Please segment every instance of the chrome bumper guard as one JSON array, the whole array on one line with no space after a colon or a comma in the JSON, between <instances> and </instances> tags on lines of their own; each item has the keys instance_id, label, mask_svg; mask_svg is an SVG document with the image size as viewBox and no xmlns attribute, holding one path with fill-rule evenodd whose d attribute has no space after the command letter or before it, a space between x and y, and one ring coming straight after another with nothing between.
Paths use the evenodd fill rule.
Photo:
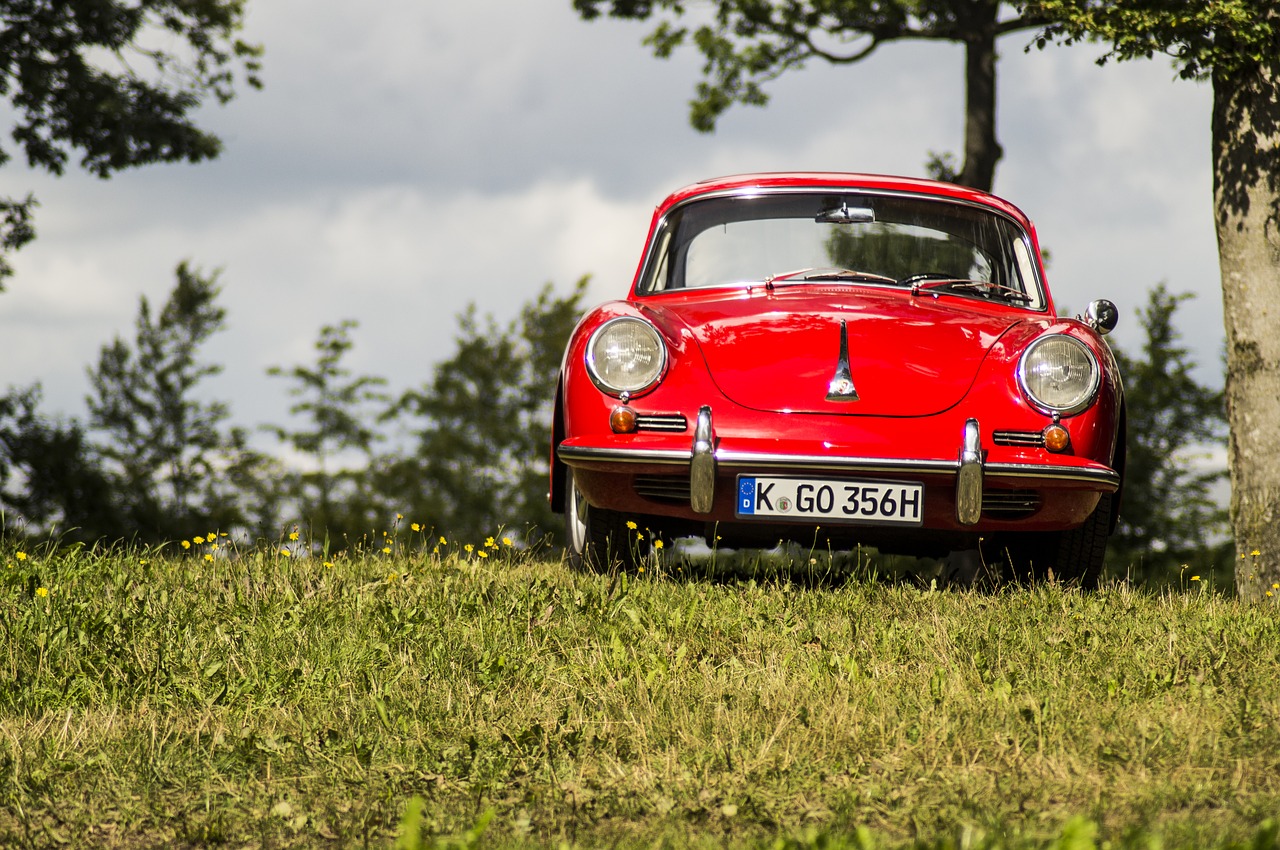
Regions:
<instances>
[{"instance_id":1,"label":"chrome bumper guard","mask_svg":"<svg viewBox=\"0 0 1280 850\"><path fill-rule=\"evenodd\" d=\"M700 409L697 417L690 466L690 482L691 508L695 513L706 514L711 512L714 500L716 470L714 433L712 428L711 407L704 405Z\"/></svg>"},{"instance_id":2,"label":"chrome bumper guard","mask_svg":"<svg viewBox=\"0 0 1280 850\"><path fill-rule=\"evenodd\" d=\"M956 521L962 525L975 525L981 517L983 497L983 468L985 457L980 445L980 430L977 420L971 418L966 421L963 431L962 446L959 456L959 464L956 483Z\"/></svg>"}]
</instances>

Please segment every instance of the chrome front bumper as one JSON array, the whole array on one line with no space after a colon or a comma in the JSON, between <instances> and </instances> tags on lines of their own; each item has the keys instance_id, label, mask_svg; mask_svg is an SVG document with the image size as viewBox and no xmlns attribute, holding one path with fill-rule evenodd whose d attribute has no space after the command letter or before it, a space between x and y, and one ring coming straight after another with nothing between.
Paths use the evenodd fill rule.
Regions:
<instances>
[{"instance_id":1,"label":"chrome front bumper","mask_svg":"<svg viewBox=\"0 0 1280 850\"><path fill-rule=\"evenodd\" d=\"M1105 492L1114 492L1120 485L1120 475L1113 470L1061 465L987 462L987 453L981 446L979 422L971 418L965 422L956 459L871 458L825 455L770 453L722 449L717 444L710 406L703 406L698 413L692 445L689 450L606 448L559 445L558 458L570 465L577 463L639 464L684 467L689 469L691 504L694 513L710 514L714 501L717 474L733 469L847 473L878 475L946 475L955 477L956 521L968 527L980 521L986 477L1045 480L1092 487Z\"/></svg>"}]
</instances>

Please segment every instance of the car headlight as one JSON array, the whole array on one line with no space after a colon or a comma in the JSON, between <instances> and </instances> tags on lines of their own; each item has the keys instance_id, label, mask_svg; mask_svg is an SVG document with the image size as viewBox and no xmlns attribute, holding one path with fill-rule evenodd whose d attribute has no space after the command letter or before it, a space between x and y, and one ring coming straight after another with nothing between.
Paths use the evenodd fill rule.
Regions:
<instances>
[{"instance_id":1,"label":"car headlight","mask_svg":"<svg viewBox=\"0 0 1280 850\"><path fill-rule=\"evenodd\" d=\"M1100 381L1100 370L1094 355L1084 343L1070 336L1055 334L1039 338L1029 346L1022 356L1018 371L1018 378L1022 388L1032 403L1049 413L1074 414L1087 408L1096 394Z\"/></svg>"},{"instance_id":2,"label":"car headlight","mask_svg":"<svg viewBox=\"0 0 1280 850\"><path fill-rule=\"evenodd\" d=\"M596 330L589 341L586 354L586 362L591 379L603 391L612 395L635 394L653 386L661 376L666 360L666 349L656 329L647 322L637 318L621 317L607 322Z\"/></svg>"}]
</instances>

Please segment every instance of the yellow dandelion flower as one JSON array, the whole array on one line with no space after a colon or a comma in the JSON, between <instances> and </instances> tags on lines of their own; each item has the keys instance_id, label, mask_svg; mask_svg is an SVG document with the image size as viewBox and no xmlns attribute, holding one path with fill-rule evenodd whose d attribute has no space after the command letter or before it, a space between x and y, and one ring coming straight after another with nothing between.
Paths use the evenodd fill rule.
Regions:
<instances>
[{"instance_id":1,"label":"yellow dandelion flower","mask_svg":"<svg viewBox=\"0 0 1280 850\"><path fill-rule=\"evenodd\" d=\"M1190 580L1193 581L1200 581L1200 576L1198 575L1193 575Z\"/></svg>"},{"instance_id":2,"label":"yellow dandelion flower","mask_svg":"<svg viewBox=\"0 0 1280 850\"><path fill-rule=\"evenodd\" d=\"M422 528L419 523L413 522L415 523L411 523L410 527L413 532L421 532Z\"/></svg>"},{"instance_id":3,"label":"yellow dandelion flower","mask_svg":"<svg viewBox=\"0 0 1280 850\"><path fill-rule=\"evenodd\" d=\"M193 537L193 541L196 545L200 545L204 543L204 538L200 536Z\"/></svg>"},{"instance_id":4,"label":"yellow dandelion flower","mask_svg":"<svg viewBox=\"0 0 1280 850\"><path fill-rule=\"evenodd\" d=\"M184 550L189 550L191 547L191 542L188 540L181 541L181 545Z\"/></svg>"},{"instance_id":5,"label":"yellow dandelion flower","mask_svg":"<svg viewBox=\"0 0 1280 850\"><path fill-rule=\"evenodd\" d=\"M439 547L437 546L433 548L432 553L434 555L438 555L439 553Z\"/></svg>"},{"instance_id":6,"label":"yellow dandelion flower","mask_svg":"<svg viewBox=\"0 0 1280 850\"><path fill-rule=\"evenodd\" d=\"M385 546L381 551L385 554L391 554L392 550L393 549L389 546Z\"/></svg>"},{"instance_id":7,"label":"yellow dandelion flower","mask_svg":"<svg viewBox=\"0 0 1280 850\"><path fill-rule=\"evenodd\" d=\"M1268 597L1272 597L1273 595L1272 591L1268 590L1267 592L1266 590L1266 596Z\"/></svg>"},{"instance_id":8,"label":"yellow dandelion flower","mask_svg":"<svg viewBox=\"0 0 1280 850\"><path fill-rule=\"evenodd\" d=\"M644 572L644 568L642 567L638 567L638 571L639 573L643 573Z\"/></svg>"},{"instance_id":9,"label":"yellow dandelion flower","mask_svg":"<svg viewBox=\"0 0 1280 850\"><path fill-rule=\"evenodd\" d=\"M326 561L322 563L325 568L331 568L334 566L334 562Z\"/></svg>"},{"instance_id":10,"label":"yellow dandelion flower","mask_svg":"<svg viewBox=\"0 0 1280 850\"><path fill-rule=\"evenodd\" d=\"M486 551L482 550L478 552L478 554L480 558L488 558L490 554Z\"/></svg>"},{"instance_id":11,"label":"yellow dandelion flower","mask_svg":"<svg viewBox=\"0 0 1280 850\"><path fill-rule=\"evenodd\" d=\"M635 530L638 528L637 524L633 521L626 521L626 527L630 530Z\"/></svg>"},{"instance_id":12,"label":"yellow dandelion flower","mask_svg":"<svg viewBox=\"0 0 1280 850\"><path fill-rule=\"evenodd\" d=\"M508 547L513 546L513 541L508 537L502 537L502 544Z\"/></svg>"},{"instance_id":13,"label":"yellow dandelion flower","mask_svg":"<svg viewBox=\"0 0 1280 850\"><path fill-rule=\"evenodd\" d=\"M37 588L35 592L37 596L43 598L47 597L49 592L47 588L43 586Z\"/></svg>"},{"instance_id":14,"label":"yellow dandelion flower","mask_svg":"<svg viewBox=\"0 0 1280 850\"><path fill-rule=\"evenodd\" d=\"M495 548L497 544L496 545L494 537L490 536L485 540L485 546L491 548Z\"/></svg>"},{"instance_id":15,"label":"yellow dandelion flower","mask_svg":"<svg viewBox=\"0 0 1280 850\"><path fill-rule=\"evenodd\" d=\"M663 541L660 539L654 541L653 545L655 549L659 550L663 549L664 545Z\"/></svg>"},{"instance_id":16,"label":"yellow dandelion flower","mask_svg":"<svg viewBox=\"0 0 1280 850\"><path fill-rule=\"evenodd\" d=\"M1260 550L1258 549L1253 549L1250 553L1251 556L1256 557L1260 556L1261 554Z\"/></svg>"},{"instance_id":17,"label":"yellow dandelion flower","mask_svg":"<svg viewBox=\"0 0 1280 850\"><path fill-rule=\"evenodd\" d=\"M204 560L207 562L212 562L214 559L214 555L210 553L206 553L204 556Z\"/></svg>"},{"instance_id":18,"label":"yellow dandelion flower","mask_svg":"<svg viewBox=\"0 0 1280 850\"><path fill-rule=\"evenodd\" d=\"M440 535L439 540L439 544L442 545L447 545L447 541L445 537Z\"/></svg>"},{"instance_id":19,"label":"yellow dandelion flower","mask_svg":"<svg viewBox=\"0 0 1280 850\"><path fill-rule=\"evenodd\" d=\"M26 553L22 551L15 552L15 558L20 561L25 561L28 557Z\"/></svg>"},{"instance_id":20,"label":"yellow dandelion flower","mask_svg":"<svg viewBox=\"0 0 1280 850\"><path fill-rule=\"evenodd\" d=\"M644 539L643 533L637 531L636 535L636 539L639 541Z\"/></svg>"},{"instance_id":21,"label":"yellow dandelion flower","mask_svg":"<svg viewBox=\"0 0 1280 850\"><path fill-rule=\"evenodd\" d=\"M282 548L279 550L279 554L284 557L290 557L291 553L287 548Z\"/></svg>"},{"instance_id":22,"label":"yellow dandelion flower","mask_svg":"<svg viewBox=\"0 0 1280 850\"><path fill-rule=\"evenodd\" d=\"M291 541L297 541L299 538L299 533L295 530L288 535L288 539Z\"/></svg>"},{"instance_id":23,"label":"yellow dandelion flower","mask_svg":"<svg viewBox=\"0 0 1280 850\"><path fill-rule=\"evenodd\" d=\"M1280 589L1280 583L1273 583L1272 588L1275 589Z\"/></svg>"},{"instance_id":24,"label":"yellow dandelion flower","mask_svg":"<svg viewBox=\"0 0 1280 850\"><path fill-rule=\"evenodd\" d=\"M474 546L471 543L465 544L464 549L468 554L472 553L474 550Z\"/></svg>"},{"instance_id":25,"label":"yellow dandelion flower","mask_svg":"<svg viewBox=\"0 0 1280 850\"><path fill-rule=\"evenodd\" d=\"M403 519L403 515L397 512L396 516L396 520L398 521Z\"/></svg>"}]
</instances>

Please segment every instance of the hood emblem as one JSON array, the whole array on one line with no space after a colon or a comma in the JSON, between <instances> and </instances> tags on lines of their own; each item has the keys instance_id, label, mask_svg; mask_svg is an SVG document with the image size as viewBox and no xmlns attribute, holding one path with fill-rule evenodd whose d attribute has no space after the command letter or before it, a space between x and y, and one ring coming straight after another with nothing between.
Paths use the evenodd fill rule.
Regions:
<instances>
[{"instance_id":1,"label":"hood emblem","mask_svg":"<svg viewBox=\"0 0 1280 850\"><path fill-rule=\"evenodd\" d=\"M852 380L849 361L847 327L845 319L840 321L840 344L838 360L836 370L829 384L826 397L827 401L847 402L858 401L859 397Z\"/></svg>"}]
</instances>

